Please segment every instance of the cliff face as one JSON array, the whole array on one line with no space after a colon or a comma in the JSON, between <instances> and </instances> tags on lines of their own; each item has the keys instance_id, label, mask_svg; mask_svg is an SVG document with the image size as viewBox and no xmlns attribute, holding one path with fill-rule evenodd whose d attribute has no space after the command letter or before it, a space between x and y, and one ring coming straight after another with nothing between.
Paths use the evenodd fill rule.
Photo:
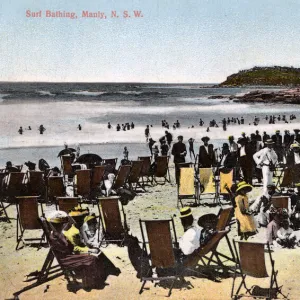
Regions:
<instances>
[{"instance_id":1,"label":"cliff face","mask_svg":"<svg viewBox=\"0 0 300 300\"><path fill-rule=\"evenodd\" d=\"M255 67L251 69L239 71L238 73L228 76L226 81L220 84L220 86L236 86L255 85L278 86L291 86L300 85L300 68L286 67L275 66L273 67Z\"/></svg>"}]
</instances>

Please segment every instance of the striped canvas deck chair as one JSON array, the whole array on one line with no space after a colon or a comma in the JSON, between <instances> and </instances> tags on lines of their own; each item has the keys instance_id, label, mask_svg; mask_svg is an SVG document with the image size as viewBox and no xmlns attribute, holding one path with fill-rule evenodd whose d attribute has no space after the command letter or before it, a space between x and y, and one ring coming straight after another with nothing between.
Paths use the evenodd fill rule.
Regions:
<instances>
[{"instance_id":1,"label":"striped canvas deck chair","mask_svg":"<svg viewBox=\"0 0 300 300\"><path fill-rule=\"evenodd\" d=\"M74 196L76 197L80 196L83 200L88 201L90 200L91 190L91 170L89 169L85 169L87 170L76 170L76 175L74 178Z\"/></svg>"},{"instance_id":2,"label":"striped canvas deck chair","mask_svg":"<svg viewBox=\"0 0 300 300\"><path fill-rule=\"evenodd\" d=\"M40 171L30 171L27 173L28 181L27 185L28 189L28 194L31 195L41 196L44 200L45 199L45 195L46 189L44 177L44 172Z\"/></svg>"},{"instance_id":3,"label":"striped canvas deck chair","mask_svg":"<svg viewBox=\"0 0 300 300\"><path fill-rule=\"evenodd\" d=\"M153 182L155 182L157 184L163 185L167 182L171 183L169 168L169 157L167 156L157 156L155 160L156 164L156 167L153 176ZM157 179L162 179L160 180Z\"/></svg>"},{"instance_id":4,"label":"striped canvas deck chair","mask_svg":"<svg viewBox=\"0 0 300 300\"><path fill-rule=\"evenodd\" d=\"M145 185L150 183L152 182L150 178L151 174L150 172L151 162L152 157L150 156L140 156L139 155L138 160L141 160L143 163L141 173L142 184L145 188Z\"/></svg>"},{"instance_id":5,"label":"striped canvas deck chair","mask_svg":"<svg viewBox=\"0 0 300 300\"><path fill-rule=\"evenodd\" d=\"M277 279L278 271L275 271L275 261L273 260L269 244L261 243L247 242L237 241L233 241L237 259L231 294L231 299L238 299L242 297L246 297L268 299L277 299L278 294L280 294L286 299L288 298L282 294L281 289L278 285ZM261 279L270 277L269 284L268 288L262 288L257 285L255 285L250 288L248 288L246 284L246 280L247 276L253 277L258 279L258 283L260 283ZM267 255L269 258L271 267L271 276L269 276L267 269L265 256ZM241 275L241 281L237 289L235 291L235 281L237 280L238 268ZM242 286L246 291L246 293L240 293ZM267 247L267 254L265 252L265 247Z\"/></svg>"},{"instance_id":6,"label":"striped canvas deck chair","mask_svg":"<svg viewBox=\"0 0 300 300\"><path fill-rule=\"evenodd\" d=\"M62 176L49 176L47 182L47 202L52 204L56 204L56 198L65 196L66 193L64 184Z\"/></svg>"},{"instance_id":7,"label":"striped canvas deck chair","mask_svg":"<svg viewBox=\"0 0 300 300\"><path fill-rule=\"evenodd\" d=\"M100 219L102 230L102 238L99 245L113 243L118 243L122 246L128 230L127 228L126 217L123 207L122 203L120 201L120 197L116 196L98 198L98 207Z\"/></svg>"},{"instance_id":8,"label":"striped canvas deck chair","mask_svg":"<svg viewBox=\"0 0 300 300\"><path fill-rule=\"evenodd\" d=\"M292 211L291 206L291 202L290 197L286 196L274 196L272 197L271 198L271 202L274 207L279 210L286 209L289 215L290 215Z\"/></svg>"},{"instance_id":9,"label":"striped canvas deck chair","mask_svg":"<svg viewBox=\"0 0 300 300\"><path fill-rule=\"evenodd\" d=\"M195 184L194 169L191 165L191 167L180 167L180 172L179 183L177 191L178 191L178 196L177 207L178 207L180 203L183 208L182 198L183 199L188 199L193 198L195 202L196 206L198 204L197 201L197 194Z\"/></svg>"},{"instance_id":10,"label":"striped canvas deck chair","mask_svg":"<svg viewBox=\"0 0 300 300\"><path fill-rule=\"evenodd\" d=\"M135 191L136 191L137 187L139 187L144 191L146 191L144 187L140 182L141 173L143 165L143 161L139 160L135 161L132 161L131 164L131 168L130 173L128 179L128 183L131 189Z\"/></svg>"},{"instance_id":11,"label":"striped canvas deck chair","mask_svg":"<svg viewBox=\"0 0 300 300\"><path fill-rule=\"evenodd\" d=\"M79 200L81 200L77 197L57 197L58 210L65 211L67 213L69 213L70 210L79 205Z\"/></svg>"},{"instance_id":12,"label":"striped canvas deck chair","mask_svg":"<svg viewBox=\"0 0 300 300\"><path fill-rule=\"evenodd\" d=\"M146 260L148 263L142 263L141 277L142 285L139 293L141 294L143 291L147 281L159 281L172 280L172 282L168 294L170 297L174 284L177 279L182 279L180 265L175 256L174 249L177 244L177 239L175 227L173 219L161 220L143 220L139 219L143 243L143 251L142 262ZM162 269L174 269L171 276L167 275L154 277L150 275L153 268ZM144 270L145 266L147 266L147 270Z\"/></svg>"},{"instance_id":13,"label":"striped canvas deck chair","mask_svg":"<svg viewBox=\"0 0 300 300\"><path fill-rule=\"evenodd\" d=\"M21 196L16 198L17 219L16 234L16 242L17 240L16 250L18 250L21 240L25 246L29 241L31 245L33 241L39 241L39 246L45 237L43 235L38 238L30 238L24 239L24 232L27 230L40 230L41 226L38 219L39 219L38 202L38 196ZM43 214L43 211L40 213Z\"/></svg>"}]
</instances>

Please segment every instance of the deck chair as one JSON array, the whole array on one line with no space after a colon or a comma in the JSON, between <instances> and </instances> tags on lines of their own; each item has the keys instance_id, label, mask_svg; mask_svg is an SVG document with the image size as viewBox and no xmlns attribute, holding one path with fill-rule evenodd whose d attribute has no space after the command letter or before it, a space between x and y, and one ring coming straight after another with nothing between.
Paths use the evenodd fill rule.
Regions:
<instances>
[{"instance_id":1,"label":"deck chair","mask_svg":"<svg viewBox=\"0 0 300 300\"><path fill-rule=\"evenodd\" d=\"M207 277L211 277L206 274L207 273L202 273L202 270L208 272L214 271L214 269L222 269L224 273L228 274L227 273L230 268L224 265L219 256L219 252L217 252L217 248L221 240L229 233L228 229L223 231L219 231L215 233L207 243L202 247L201 247L187 258L184 262L185 269L184 271L188 270L193 272L198 273ZM211 260L212 256L216 258L216 260ZM215 263L215 265L211 265L211 261ZM202 266L198 264L201 260ZM207 255L211 254L210 259Z\"/></svg>"},{"instance_id":2,"label":"deck chair","mask_svg":"<svg viewBox=\"0 0 300 300\"><path fill-rule=\"evenodd\" d=\"M91 170L89 169L85 169L87 170L76 170L76 175L74 179L74 196L80 196L85 200L90 200L91 188Z\"/></svg>"},{"instance_id":3,"label":"deck chair","mask_svg":"<svg viewBox=\"0 0 300 300\"><path fill-rule=\"evenodd\" d=\"M25 173L19 172L12 172L8 174L7 183L6 185L4 182L3 189L4 194L8 201L14 201L16 196L22 196L26 195L27 191L27 188L25 184Z\"/></svg>"},{"instance_id":4,"label":"deck chair","mask_svg":"<svg viewBox=\"0 0 300 300\"><path fill-rule=\"evenodd\" d=\"M120 188L126 187L127 181L130 173L131 167L130 165L122 165L120 166L119 167L118 172L116 176L112 185L112 190L116 192L117 194L117 190Z\"/></svg>"},{"instance_id":5,"label":"deck chair","mask_svg":"<svg viewBox=\"0 0 300 300\"><path fill-rule=\"evenodd\" d=\"M154 281L172 280L168 295L170 297L175 281L178 279L182 279L180 265L177 261L174 251L174 248L177 244L177 239L174 222L173 218L166 220L139 220L143 242L143 255L141 260L150 260L150 264L141 264L142 268L142 278L141 276L142 285L139 294L143 292L145 285L147 281ZM171 269L173 276L163 276L153 277L149 275L153 268L162 269ZM147 265L147 270L143 270L144 265ZM171 225L172 229L173 234L171 234Z\"/></svg>"},{"instance_id":6,"label":"deck chair","mask_svg":"<svg viewBox=\"0 0 300 300\"><path fill-rule=\"evenodd\" d=\"M142 169L140 175L142 180L142 184L145 188L145 185L151 183L151 178L150 180L151 173L150 175L151 159L152 158L151 156L147 156L145 157L140 156L139 155L138 160L141 160L143 162Z\"/></svg>"},{"instance_id":7,"label":"deck chair","mask_svg":"<svg viewBox=\"0 0 300 300\"><path fill-rule=\"evenodd\" d=\"M61 157L60 155L61 161L61 166L63 173L65 179L66 177L67 174L68 181L71 181L73 178L75 174L72 167L72 157L69 155L62 155Z\"/></svg>"},{"instance_id":8,"label":"deck chair","mask_svg":"<svg viewBox=\"0 0 300 300\"><path fill-rule=\"evenodd\" d=\"M27 173L28 179L27 187L28 189L28 194L31 195L42 196L40 197L45 198L45 194L46 188L44 178L44 172L40 171L30 171Z\"/></svg>"},{"instance_id":9,"label":"deck chair","mask_svg":"<svg viewBox=\"0 0 300 300\"><path fill-rule=\"evenodd\" d=\"M153 182L155 182L157 184L163 185L167 182L171 183L169 168L169 157L167 156L157 156L155 160L156 164L156 168L153 175ZM161 177L162 181L158 181L157 179Z\"/></svg>"},{"instance_id":10,"label":"deck chair","mask_svg":"<svg viewBox=\"0 0 300 300\"><path fill-rule=\"evenodd\" d=\"M227 227L231 225L231 221L234 214L234 210L232 206L228 208L224 209L221 208L218 215L218 220L216 226L216 230L219 231L226 231ZM229 230L225 235L225 237L229 251L230 251L231 256L228 256L216 250L218 245L216 245L216 249L214 253L212 253L209 259L207 264L209 265L213 261L214 255L215 254L219 255L218 256L226 259L226 261L231 261L235 263L237 261L236 260L233 249L228 236Z\"/></svg>"},{"instance_id":11,"label":"deck chair","mask_svg":"<svg viewBox=\"0 0 300 300\"><path fill-rule=\"evenodd\" d=\"M55 204L56 202L56 198L65 196L66 192L65 193L65 188L62 176L49 176L47 182L47 202L50 203Z\"/></svg>"},{"instance_id":12,"label":"deck chair","mask_svg":"<svg viewBox=\"0 0 300 300\"><path fill-rule=\"evenodd\" d=\"M200 187L200 200L202 195L213 195L215 200L217 196L217 185L216 185L214 176L212 168L201 168L199 169Z\"/></svg>"},{"instance_id":13,"label":"deck chair","mask_svg":"<svg viewBox=\"0 0 300 300\"><path fill-rule=\"evenodd\" d=\"M292 213L291 205L291 201L289 197L287 196L273 196L275 197L271 197L271 202L275 208L280 209L278 210L286 209L289 215Z\"/></svg>"},{"instance_id":14,"label":"deck chair","mask_svg":"<svg viewBox=\"0 0 300 300\"><path fill-rule=\"evenodd\" d=\"M275 266L275 262L272 257L270 248L269 244L238 241L233 241L237 259L234 277L232 286L231 297L232 299L236 299L247 296L251 297L273 299L277 298L277 295L280 294L285 298L281 291L281 287L278 286L277 279L278 271L275 271L274 266ZM256 278L266 278L270 277L270 286L266 289L261 288L258 286L253 286L252 288L248 288L246 284L246 277L249 276ZM271 276L269 276L267 271L265 257L265 247L267 247L268 255L270 259L271 265ZM235 292L235 283L238 269L240 269L241 277L242 281ZM246 289L246 294L242 294L240 293L242 286ZM236 244L238 244L239 254L238 253Z\"/></svg>"},{"instance_id":15,"label":"deck chair","mask_svg":"<svg viewBox=\"0 0 300 300\"><path fill-rule=\"evenodd\" d=\"M106 244L113 243L118 243L122 246L126 237L128 229L127 228L126 216L124 211L123 206L119 199L120 197L113 196L109 197L98 198L99 202L98 203L98 207L100 220L102 227L103 232L102 233L102 238L100 242L99 240L101 246L105 242Z\"/></svg>"},{"instance_id":16,"label":"deck chair","mask_svg":"<svg viewBox=\"0 0 300 300\"><path fill-rule=\"evenodd\" d=\"M131 189L135 191L137 191L136 190L138 186L144 191L146 191L144 187L144 185L140 184L139 180L140 180L142 168L143 166L143 161L138 160L136 161L132 161L131 170L128 179L128 183Z\"/></svg>"},{"instance_id":17,"label":"deck chair","mask_svg":"<svg viewBox=\"0 0 300 300\"><path fill-rule=\"evenodd\" d=\"M111 165L115 170L116 168L118 158L112 158L110 159L103 159L102 161L102 165Z\"/></svg>"},{"instance_id":18,"label":"deck chair","mask_svg":"<svg viewBox=\"0 0 300 300\"><path fill-rule=\"evenodd\" d=\"M194 198L195 203L197 206L197 193L195 183L194 173L194 169L195 168L187 166L189 167L180 167L179 185L178 186L177 190L178 194L177 201L177 207L179 207L179 202L183 208L183 206L182 199L187 199Z\"/></svg>"},{"instance_id":19,"label":"deck chair","mask_svg":"<svg viewBox=\"0 0 300 300\"><path fill-rule=\"evenodd\" d=\"M91 184L91 188L92 190L98 188L103 183L103 179L105 171L105 166L103 165L101 166L95 166L92 171Z\"/></svg>"},{"instance_id":20,"label":"deck chair","mask_svg":"<svg viewBox=\"0 0 300 300\"><path fill-rule=\"evenodd\" d=\"M20 242L22 241L24 245L28 245L27 241L31 242L34 241L39 241L40 246L44 238L43 234L40 238L31 238L25 239L24 234L25 230L40 230L41 228L40 224L38 220L39 216L38 207L38 196L21 196L16 198L17 219L16 234L16 242L17 240L16 250L18 250Z\"/></svg>"},{"instance_id":21,"label":"deck chair","mask_svg":"<svg viewBox=\"0 0 300 300\"><path fill-rule=\"evenodd\" d=\"M7 222L10 223L11 223L10 218L8 216L7 212L7 208L13 204L11 203L5 203L5 195L3 189L3 182L4 178L6 175L6 173L0 173L0 218L2 218L4 217Z\"/></svg>"},{"instance_id":22,"label":"deck chair","mask_svg":"<svg viewBox=\"0 0 300 300\"><path fill-rule=\"evenodd\" d=\"M42 267L40 271L36 271L32 272L26 276L27 278L24 282L34 282L26 286L13 294L14 299L19 299L18 296L22 293L29 290L41 285L60 276L65 275L60 265L58 264L55 265L53 264L55 257L50 247L47 255ZM45 218L41 217L39 220L40 225L49 244L49 238L50 232L49 225ZM70 280L67 278L68 282Z\"/></svg>"},{"instance_id":23,"label":"deck chair","mask_svg":"<svg viewBox=\"0 0 300 300\"><path fill-rule=\"evenodd\" d=\"M70 210L79 205L79 198L77 197L57 197L58 210L65 211L67 213L69 213Z\"/></svg>"}]
</instances>

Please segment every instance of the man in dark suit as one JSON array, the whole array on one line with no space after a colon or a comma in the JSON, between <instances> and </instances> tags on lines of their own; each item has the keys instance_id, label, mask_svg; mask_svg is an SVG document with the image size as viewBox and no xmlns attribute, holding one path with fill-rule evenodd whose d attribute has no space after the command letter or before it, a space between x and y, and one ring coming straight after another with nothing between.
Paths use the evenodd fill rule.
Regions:
<instances>
[{"instance_id":1,"label":"man in dark suit","mask_svg":"<svg viewBox=\"0 0 300 300\"><path fill-rule=\"evenodd\" d=\"M241 146L238 151L238 159L243 175L244 179L248 184L252 184L253 170L254 166L253 165L253 154L251 148L251 147L248 143L248 142L247 138L239 138L237 142L237 143L241 145Z\"/></svg>"},{"instance_id":2,"label":"man in dark suit","mask_svg":"<svg viewBox=\"0 0 300 300\"><path fill-rule=\"evenodd\" d=\"M272 139L274 143L274 150L276 153L278 158L278 162L282 162L283 160L283 155L282 140L282 136L280 134L280 130L276 130L275 135L272 135Z\"/></svg>"},{"instance_id":3,"label":"man in dark suit","mask_svg":"<svg viewBox=\"0 0 300 300\"><path fill-rule=\"evenodd\" d=\"M215 165L216 163L215 154L213 150L213 147L209 147L208 142L210 139L209 137L205 136L200 140L202 140L204 144L200 146L199 151L199 160L198 162L199 168L209 168Z\"/></svg>"},{"instance_id":4,"label":"man in dark suit","mask_svg":"<svg viewBox=\"0 0 300 300\"><path fill-rule=\"evenodd\" d=\"M178 165L178 163L182 163L185 162L185 157L187 153L185 144L183 142L183 136L178 136L178 142L173 145L172 150L171 152L174 157L175 169L175 173L176 183L180 182L179 181L179 175L180 169Z\"/></svg>"},{"instance_id":5,"label":"man in dark suit","mask_svg":"<svg viewBox=\"0 0 300 300\"><path fill-rule=\"evenodd\" d=\"M220 159L219 166L220 170L228 171L233 168L236 167L237 159L236 153L230 152L229 147L230 146L226 143L224 143L222 149L222 153L220 157Z\"/></svg>"}]
</instances>

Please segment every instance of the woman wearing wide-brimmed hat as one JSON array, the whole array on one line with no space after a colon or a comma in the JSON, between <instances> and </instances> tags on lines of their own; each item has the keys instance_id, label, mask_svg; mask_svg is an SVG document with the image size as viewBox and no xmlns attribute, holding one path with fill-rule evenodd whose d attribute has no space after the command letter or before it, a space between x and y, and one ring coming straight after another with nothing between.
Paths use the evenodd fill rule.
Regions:
<instances>
[{"instance_id":1,"label":"woman wearing wide-brimmed hat","mask_svg":"<svg viewBox=\"0 0 300 300\"><path fill-rule=\"evenodd\" d=\"M248 193L252 190L252 186L246 183L247 182L242 182L242 183L238 185L236 192L237 195L235 199L236 204L235 211L235 215L237 220L238 226L238 233L241 238L241 239L245 239L247 240L249 236L255 234L256 232L256 227L253 216L252 216L250 211L249 210L249 204L247 194Z\"/></svg>"}]
</instances>

